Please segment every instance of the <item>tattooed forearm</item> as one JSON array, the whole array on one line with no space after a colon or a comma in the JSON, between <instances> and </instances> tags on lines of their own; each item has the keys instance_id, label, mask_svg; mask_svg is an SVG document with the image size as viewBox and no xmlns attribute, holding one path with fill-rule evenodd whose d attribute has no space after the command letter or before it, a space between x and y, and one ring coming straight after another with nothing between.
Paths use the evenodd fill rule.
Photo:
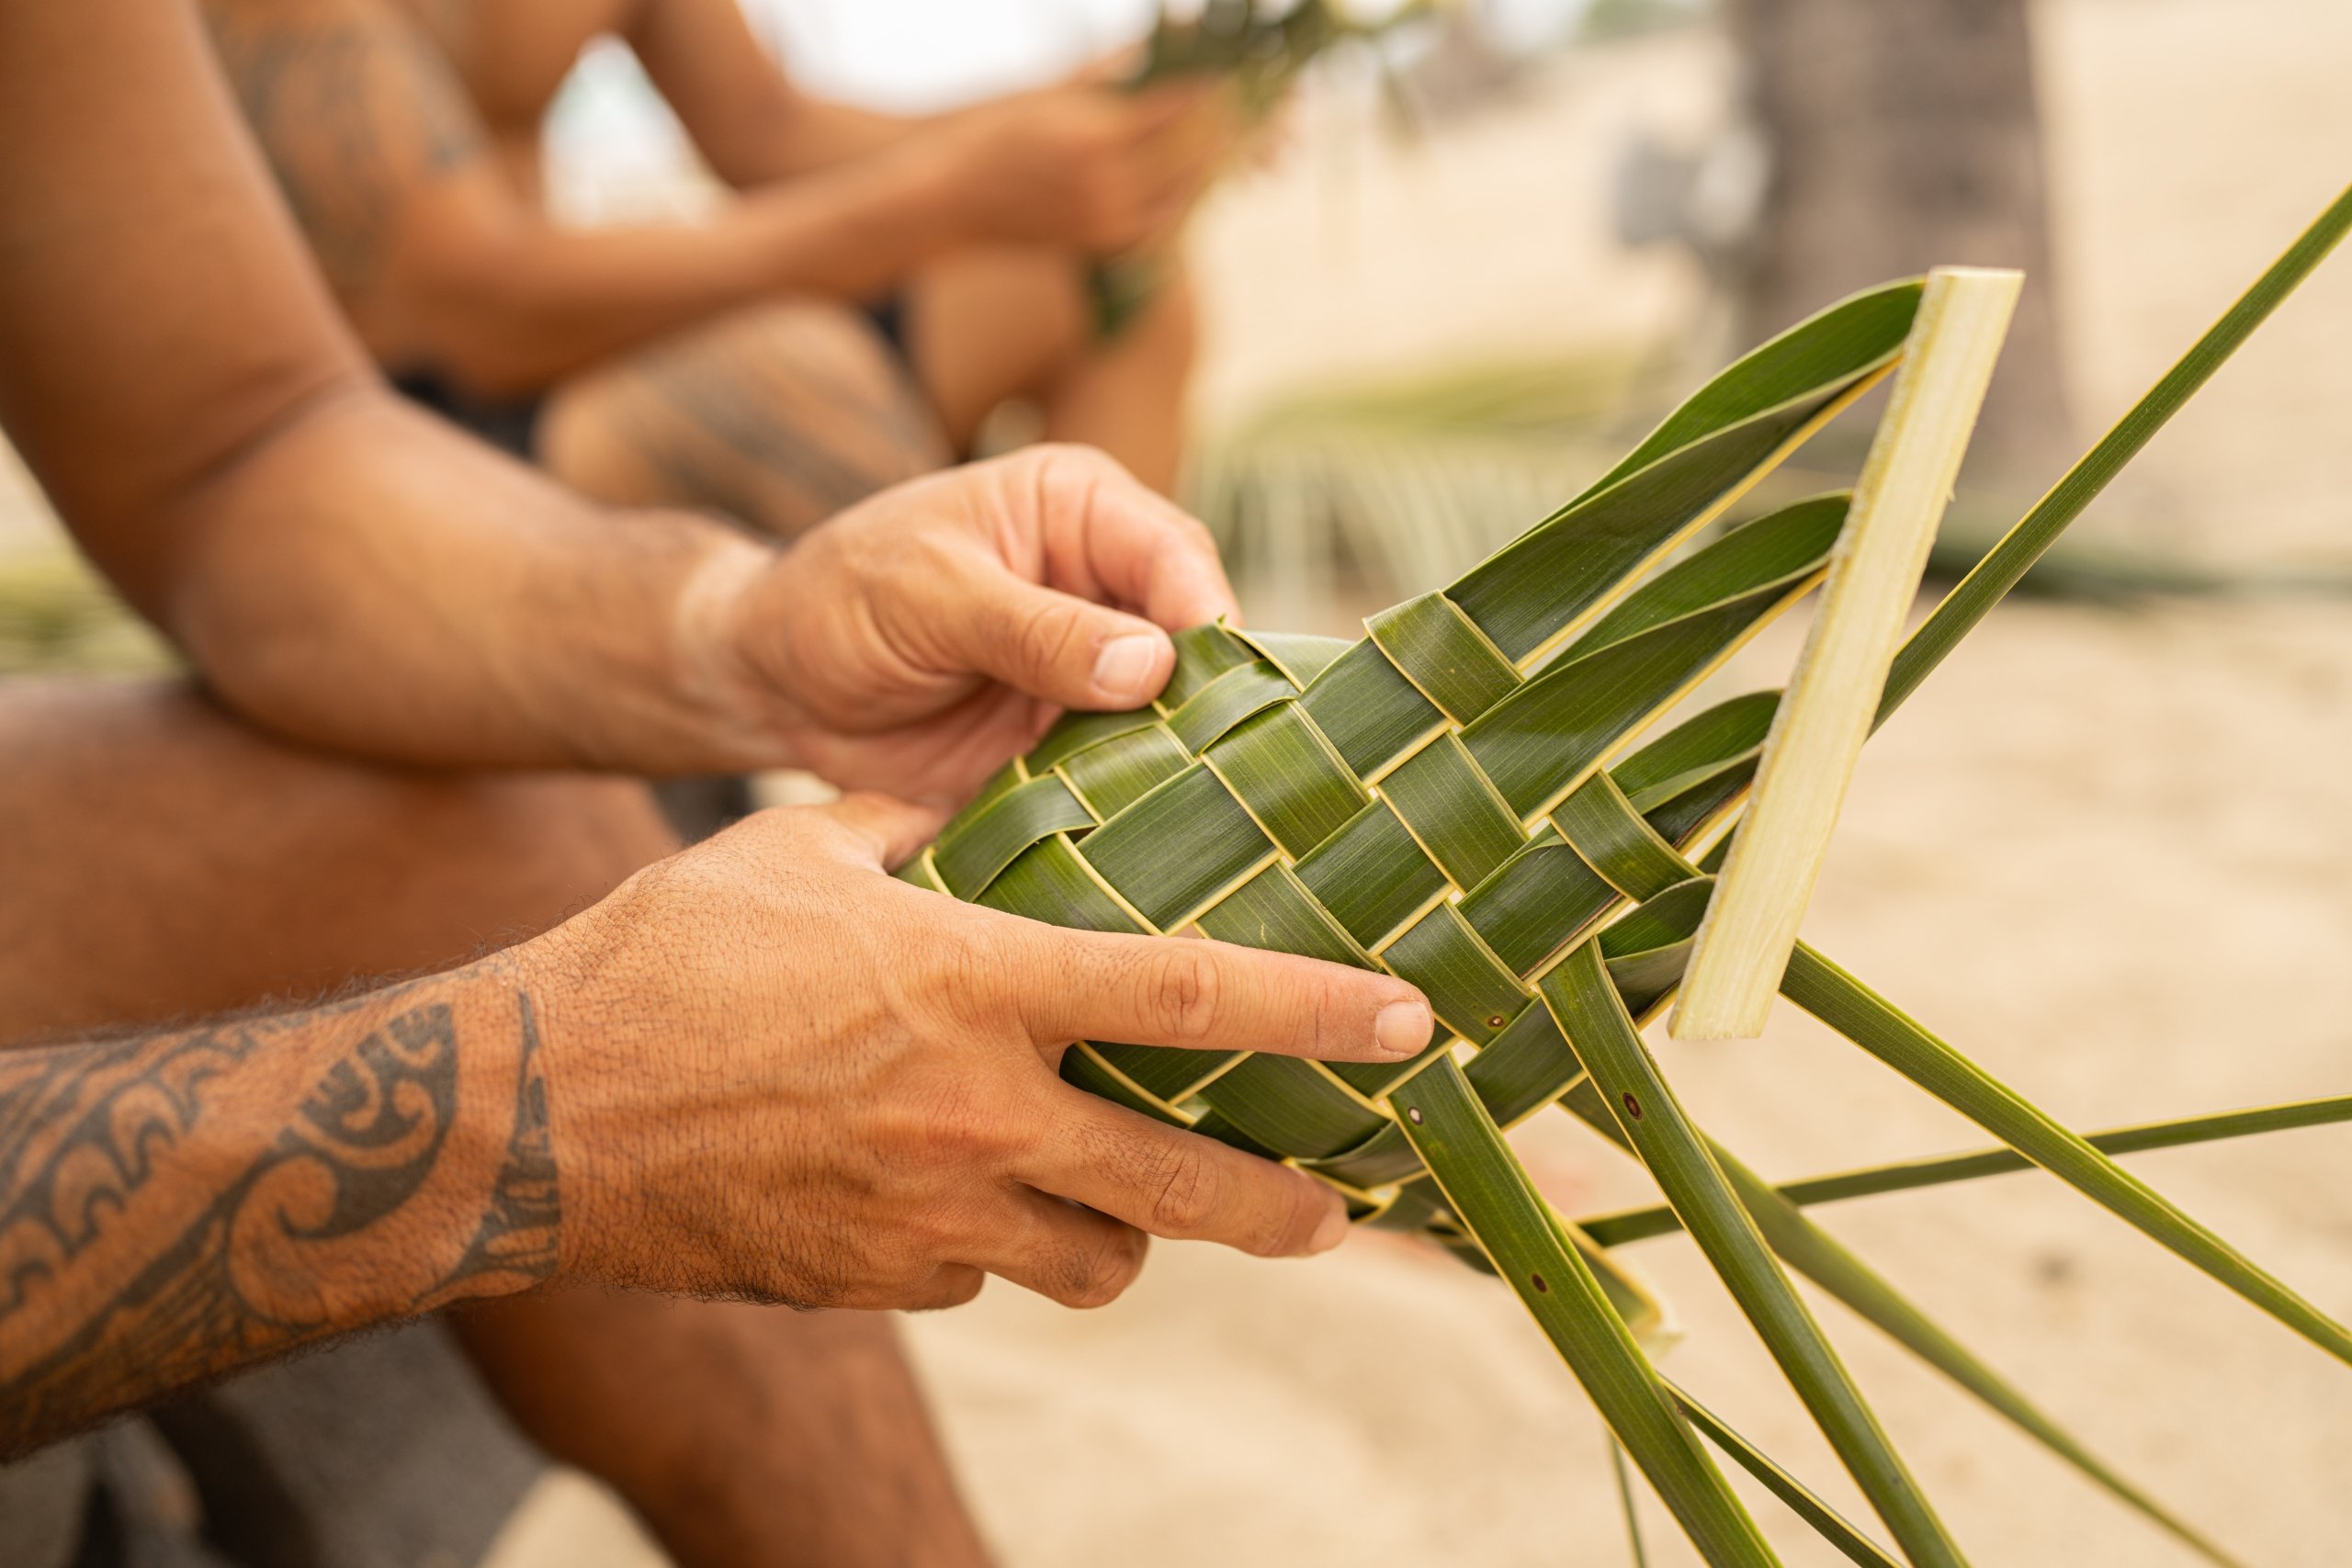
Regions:
<instances>
[{"instance_id":1,"label":"tattooed forearm","mask_svg":"<svg viewBox=\"0 0 2352 1568\"><path fill-rule=\"evenodd\" d=\"M536 1020L528 994L519 996L520 1042L511 1133L488 1209L459 1262L417 1300L419 1308L437 1306L460 1298L520 1289L550 1276L555 1269L561 1208Z\"/></svg>"},{"instance_id":2,"label":"tattooed forearm","mask_svg":"<svg viewBox=\"0 0 2352 1568\"><path fill-rule=\"evenodd\" d=\"M527 995L467 1006L433 992L458 982L432 982L316 1011L162 1036L0 1053L0 1455L28 1448L140 1403L332 1333L470 1296L521 1290L553 1272L561 1209L536 1032Z\"/></svg>"}]
</instances>

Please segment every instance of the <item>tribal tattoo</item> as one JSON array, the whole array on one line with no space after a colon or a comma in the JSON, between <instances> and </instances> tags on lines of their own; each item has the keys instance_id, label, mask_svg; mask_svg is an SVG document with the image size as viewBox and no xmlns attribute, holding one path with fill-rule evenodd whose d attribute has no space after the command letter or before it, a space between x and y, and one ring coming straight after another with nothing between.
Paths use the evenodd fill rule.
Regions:
<instances>
[{"instance_id":1,"label":"tribal tattoo","mask_svg":"<svg viewBox=\"0 0 2352 1568\"><path fill-rule=\"evenodd\" d=\"M0 1053L0 1457L55 1438L117 1411L367 1321L425 1311L459 1299L524 1289L553 1273L561 1212L537 1032L528 995L516 993L519 1024L506 1039L460 1042L457 1011L423 984L315 1011L170 1034ZM466 1170L450 1151L453 1129L511 1125L497 1169ZM326 1054L305 1085L289 1065Z\"/></svg>"},{"instance_id":2,"label":"tribal tattoo","mask_svg":"<svg viewBox=\"0 0 2352 1568\"><path fill-rule=\"evenodd\" d=\"M304 8L244 0L207 0L205 10L217 50L245 115L330 281L346 299L377 280L404 203L430 183L486 155L489 138L455 71L418 26L383 0L342 0Z\"/></svg>"},{"instance_id":3,"label":"tribal tattoo","mask_svg":"<svg viewBox=\"0 0 2352 1568\"><path fill-rule=\"evenodd\" d=\"M602 435L625 457L642 463L661 499L674 504L717 509L769 534L787 538L890 485L948 466L953 454L910 368L843 307L795 304L740 314L631 357L605 378Z\"/></svg>"}]
</instances>

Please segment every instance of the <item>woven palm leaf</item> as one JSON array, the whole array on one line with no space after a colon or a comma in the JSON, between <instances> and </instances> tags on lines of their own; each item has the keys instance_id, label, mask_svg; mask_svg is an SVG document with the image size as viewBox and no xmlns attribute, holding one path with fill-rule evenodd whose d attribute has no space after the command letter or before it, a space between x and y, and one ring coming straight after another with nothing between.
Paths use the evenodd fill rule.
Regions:
<instances>
[{"instance_id":1,"label":"woven palm leaf","mask_svg":"<svg viewBox=\"0 0 2352 1568\"><path fill-rule=\"evenodd\" d=\"M1175 674L1154 705L1125 714L1071 714L997 777L901 876L950 896L1065 926L1114 932L1184 932L1396 973L1427 993L1440 1025L1426 1052L1404 1065L1340 1064L1084 1042L1064 1055L1066 1079L1144 1113L1316 1174L1341 1190L1361 1223L1422 1234L1502 1279L1526 1305L1634 1462L1710 1564L1777 1561L1713 1457L1727 1454L1855 1562L1958 1563L1962 1558L1784 1272L1798 1270L2195 1550L2218 1562L2222 1551L2112 1471L1804 1216L1804 1205L2038 1165L2338 1359L2352 1362L2352 1335L2115 1163L2110 1153L2346 1118L2352 1098L2078 1137L1820 953L1800 943L1781 993L1998 1140L1986 1153L1771 1188L1692 1122L1640 1031L1673 996L1781 697L1763 690L1668 719L1691 689L1822 579L1849 507L1842 492L1796 502L1680 553L1761 476L1896 366L1922 290L1914 279L1850 297L1756 350L1701 389L1588 490L1449 586L1371 617L1357 642L1208 626L1181 634ZM1894 1540L1882 1547L1659 1374L1652 1361L1663 1308L1610 1248L1679 1227L1701 1247ZM2352 224L2349 191L1961 583L1898 655L1879 711L1882 721ZM1659 1209L1571 1223L1538 1197L1501 1131L1557 1104L1640 1159L1668 1200Z\"/></svg>"}]
</instances>

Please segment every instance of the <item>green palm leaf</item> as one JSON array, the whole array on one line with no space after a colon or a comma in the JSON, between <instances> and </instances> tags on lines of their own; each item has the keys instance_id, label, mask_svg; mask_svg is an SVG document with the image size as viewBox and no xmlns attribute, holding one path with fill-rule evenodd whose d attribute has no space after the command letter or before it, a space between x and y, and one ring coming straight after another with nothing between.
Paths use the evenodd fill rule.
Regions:
<instances>
[{"instance_id":1,"label":"green palm leaf","mask_svg":"<svg viewBox=\"0 0 2352 1568\"><path fill-rule=\"evenodd\" d=\"M1801 1483L1670 1381L1666 1387L1691 1425L1808 1523L1825 1540L1862 1568L1894 1568L1897 1561L1830 1508Z\"/></svg>"},{"instance_id":2,"label":"green palm leaf","mask_svg":"<svg viewBox=\"0 0 2352 1568\"><path fill-rule=\"evenodd\" d=\"M2331 1125L2352 1120L2352 1095L2318 1098L2275 1106L2199 1115L2083 1134L2084 1142L2109 1156L2172 1148L2269 1132ZM1926 1188L2036 1168L2029 1158L2005 1146L1939 1156L1930 1156L1787 1182L1775 1189L1780 1198L1798 1207ZM1602 1246L1617 1246L1674 1232L1680 1227L1669 1206L1659 1205L1578 1221L1579 1226Z\"/></svg>"},{"instance_id":3,"label":"green palm leaf","mask_svg":"<svg viewBox=\"0 0 2352 1568\"><path fill-rule=\"evenodd\" d=\"M1960 1556L1826 1338L1770 1256L1763 1237L1705 1140L1691 1124L1641 1041L1595 939L1545 976L1541 991L1628 1143L1654 1177L1862 1489L1914 1562L1958 1562Z\"/></svg>"},{"instance_id":4,"label":"green palm leaf","mask_svg":"<svg viewBox=\"0 0 2352 1568\"><path fill-rule=\"evenodd\" d=\"M1503 1280L1522 1302L1669 1511L1709 1563L1770 1563L1774 1556L1698 1438L1702 1434L1855 1562L1893 1559L1656 1371L1644 1343L1661 1309L1604 1247L1681 1228L1693 1235L1911 1562L1962 1560L1781 1267L1792 1266L2118 1496L2217 1562L2222 1551L2099 1461L1804 1215L1802 1204L2039 1165L2340 1359L2352 1359L2352 1335L2110 1159L2110 1152L2343 1119L2344 1100L2079 1138L1803 943L1782 979L1782 994L1993 1134L2000 1150L1772 1189L1691 1122L1637 1032L1672 998L1780 698L1766 691L1657 727L1701 680L1819 581L1845 519L1844 495L1803 501L1690 548L1765 473L1897 365L1921 288L1906 280L1846 299L1750 354L1702 389L1598 481L1452 584L1372 618L1357 642L1205 626L1181 635L1175 675L1154 705L1127 715L1070 715L998 777L901 877L943 893L1071 927L1125 932L1180 931L1393 971L1428 993L1441 1027L1425 1053L1406 1065L1340 1065L1084 1041L1063 1057L1069 1080L1162 1120L1315 1172L1341 1189L1362 1222L1424 1235ZM1957 588L1897 657L1879 712L1881 723L2352 224L2348 191ZM1556 1102L1598 1125L1649 1168L1670 1208L1566 1224L1534 1194L1503 1130Z\"/></svg>"}]
</instances>

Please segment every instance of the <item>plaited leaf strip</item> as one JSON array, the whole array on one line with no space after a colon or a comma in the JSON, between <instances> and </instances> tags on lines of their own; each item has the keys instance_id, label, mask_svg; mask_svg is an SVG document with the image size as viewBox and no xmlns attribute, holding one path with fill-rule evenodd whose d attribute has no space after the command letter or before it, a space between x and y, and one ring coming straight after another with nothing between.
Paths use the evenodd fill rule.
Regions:
<instances>
[{"instance_id":1,"label":"plaited leaf strip","mask_svg":"<svg viewBox=\"0 0 2352 1568\"><path fill-rule=\"evenodd\" d=\"M1372 617L1358 642L1209 626L1180 636L1176 673L1156 704L1129 715L1071 715L998 778L901 876L928 888L1049 922L1106 931L1180 931L1392 971L1427 992L1440 1024L1428 1050L1403 1066L1342 1065L1089 1041L1065 1054L1066 1078L1147 1114L1319 1174L1340 1189L1360 1222L1425 1235L1514 1289L1675 1517L1711 1564L1776 1561L1695 1434L1721 1448L1853 1562L1891 1559L1653 1370L1644 1347L1668 1322L1652 1292L1529 1186L1500 1131L1556 1102L1643 1160L1668 1194L1667 1224L1624 1215L1596 1222L1615 1240L1691 1230L1910 1562L1962 1561L1781 1269L1784 1259L2121 1499L2215 1562L2222 1551L2107 1467L1683 1115L1637 1030L1671 999L1779 694L1735 696L1642 738L1694 687L1818 581L1847 510L1843 494L1804 500L1688 548L1775 464L1895 367L1920 289L1911 280L1859 294L1784 333L1712 380L1589 490L1447 588ZM2037 1163L2340 1359L2352 1360L2351 1334L1812 949L1800 944L1783 994ZM1986 564L1898 658L1882 718L2352 222L2348 192Z\"/></svg>"}]
</instances>

